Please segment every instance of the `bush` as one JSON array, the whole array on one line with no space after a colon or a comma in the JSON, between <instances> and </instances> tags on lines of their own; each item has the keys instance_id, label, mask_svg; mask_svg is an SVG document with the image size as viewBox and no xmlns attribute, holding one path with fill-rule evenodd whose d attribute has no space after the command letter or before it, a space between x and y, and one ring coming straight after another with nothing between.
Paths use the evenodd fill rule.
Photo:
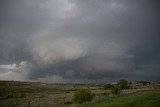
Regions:
<instances>
[{"instance_id":1,"label":"bush","mask_svg":"<svg viewBox=\"0 0 160 107\"><path fill-rule=\"evenodd\" d=\"M7 93L6 89L5 88L1 88L0 86L0 98L5 97Z\"/></svg>"},{"instance_id":2,"label":"bush","mask_svg":"<svg viewBox=\"0 0 160 107\"><path fill-rule=\"evenodd\" d=\"M118 85L114 85L116 86L112 87L111 92L112 94L117 96L121 94L121 90L119 86Z\"/></svg>"},{"instance_id":3,"label":"bush","mask_svg":"<svg viewBox=\"0 0 160 107\"><path fill-rule=\"evenodd\" d=\"M146 85L152 84L148 81L140 81L141 84Z\"/></svg>"},{"instance_id":4,"label":"bush","mask_svg":"<svg viewBox=\"0 0 160 107\"><path fill-rule=\"evenodd\" d=\"M93 95L90 90L86 89L81 89L77 90L74 94L74 101L77 103L82 103L87 101L91 101L93 96Z\"/></svg>"},{"instance_id":5,"label":"bush","mask_svg":"<svg viewBox=\"0 0 160 107\"><path fill-rule=\"evenodd\" d=\"M8 94L6 98L14 98L14 96L11 92L10 94Z\"/></svg>"},{"instance_id":6,"label":"bush","mask_svg":"<svg viewBox=\"0 0 160 107\"><path fill-rule=\"evenodd\" d=\"M113 85L109 84L105 84L104 87L104 89L111 90L113 87Z\"/></svg>"},{"instance_id":7,"label":"bush","mask_svg":"<svg viewBox=\"0 0 160 107\"><path fill-rule=\"evenodd\" d=\"M121 88L119 89L128 89L129 87L129 85L127 81L123 79L119 81L117 85Z\"/></svg>"}]
</instances>

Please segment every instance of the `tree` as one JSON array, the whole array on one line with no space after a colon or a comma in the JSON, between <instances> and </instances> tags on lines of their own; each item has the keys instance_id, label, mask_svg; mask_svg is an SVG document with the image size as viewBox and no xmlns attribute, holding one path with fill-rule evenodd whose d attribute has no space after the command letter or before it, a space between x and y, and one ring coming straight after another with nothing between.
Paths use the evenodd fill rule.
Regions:
<instances>
[{"instance_id":1,"label":"tree","mask_svg":"<svg viewBox=\"0 0 160 107\"><path fill-rule=\"evenodd\" d=\"M127 81L123 79L122 80L118 80L120 81L116 84L121 88L119 89L128 89L129 87L129 85Z\"/></svg>"}]
</instances>

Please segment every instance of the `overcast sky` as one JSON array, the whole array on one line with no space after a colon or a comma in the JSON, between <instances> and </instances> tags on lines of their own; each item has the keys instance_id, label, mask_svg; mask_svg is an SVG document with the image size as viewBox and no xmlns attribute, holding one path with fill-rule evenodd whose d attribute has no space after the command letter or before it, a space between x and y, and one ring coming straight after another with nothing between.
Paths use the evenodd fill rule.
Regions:
<instances>
[{"instance_id":1,"label":"overcast sky","mask_svg":"<svg viewBox=\"0 0 160 107\"><path fill-rule=\"evenodd\" d=\"M105 82L116 81L120 79L135 80L139 80L160 81L160 4L159 0L0 0L0 80L40 81L45 82L51 82L76 83Z\"/></svg>"}]
</instances>

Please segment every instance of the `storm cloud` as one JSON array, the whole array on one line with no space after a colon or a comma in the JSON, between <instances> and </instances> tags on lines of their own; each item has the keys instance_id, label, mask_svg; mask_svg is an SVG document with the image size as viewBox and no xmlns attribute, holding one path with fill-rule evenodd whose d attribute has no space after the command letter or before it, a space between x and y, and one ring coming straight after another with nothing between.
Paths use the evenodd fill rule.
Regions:
<instances>
[{"instance_id":1,"label":"storm cloud","mask_svg":"<svg viewBox=\"0 0 160 107\"><path fill-rule=\"evenodd\" d=\"M160 22L159 24L160 14L159 10L160 2L157 0L143 0L139 1L131 0L75 0L26 0L28 1L16 0L12 1L8 0L1 0L0 3L0 80L19 80L24 81L26 80L48 82L62 82L66 83L70 82L81 83L98 82L115 81L122 78L130 80L144 80L159 81L160 65Z\"/></svg>"}]
</instances>

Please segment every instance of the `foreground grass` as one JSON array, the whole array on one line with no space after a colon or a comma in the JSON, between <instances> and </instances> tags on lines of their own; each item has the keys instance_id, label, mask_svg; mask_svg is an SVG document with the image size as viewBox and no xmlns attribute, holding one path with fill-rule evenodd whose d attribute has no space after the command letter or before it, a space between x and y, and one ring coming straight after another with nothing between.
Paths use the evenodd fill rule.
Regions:
<instances>
[{"instance_id":1,"label":"foreground grass","mask_svg":"<svg viewBox=\"0 0 160 107\"><path fill-rule=\"evenodd\" d=\"M96 103L92 104L90 104L86 107L160 107L160 89L156 89L154 90L146 91L142 92L138 92L131 94L122 96L115 98L113 98L109 100Z\"/></svg>"}]
</instances>

